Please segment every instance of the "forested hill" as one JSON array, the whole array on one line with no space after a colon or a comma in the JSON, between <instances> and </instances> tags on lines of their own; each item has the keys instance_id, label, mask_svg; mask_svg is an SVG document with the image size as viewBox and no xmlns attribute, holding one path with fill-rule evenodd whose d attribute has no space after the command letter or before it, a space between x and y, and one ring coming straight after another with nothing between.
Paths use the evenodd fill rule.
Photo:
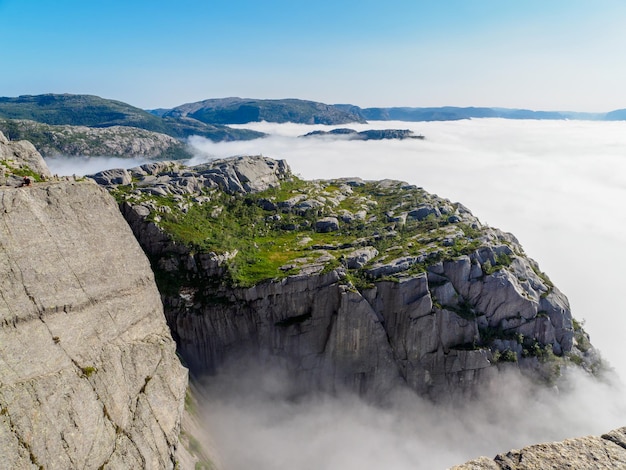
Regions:
<instances>
[{"instance_id":1,"label":"forested hill","mask_svg":"<svg viewBox=\"0 0 626 470\"><path fill-rule=\"evenodd\" d=\"M608 113L589 113L565 111L538 111L526 109L518 109L487 107L392 107L364 108L351 104L336 104L330 105L317 102L293 99L266 100L231 97L230 98L210 99L181 105L171 109L157 109L150 111L157 116L176 118L186 117L211 124L241 124L264 121L281 123L286 122L337 125L349 123L361 123L374 120L389 120L413 122L430 121L445 121L478 118L530 119L547 120L615 120L626 119L626 110L619 110Z\"/></svg>"},{"instance_id":2,"label":"forested hill","mask_svg":"<svg viewBox=\"0 0 626 470\"><path fill-rule=\"evenodd\" d=\"M210 99L198 102L184 104L167 111L155 109L155 113L174 118L187 117L193 118L206 123L219 124L240 124L263 121L283 123L290 122L308 124L323 124L332 125L366 121L364 117L359 114L357 106L352 109L317 102L294 99L264 100L260 99L247 99L233 97L220 99Z\"/></svg>"},{"instance_id":3,"label":"forested hill","mask_svg":"<svg viewBox=\"0 0 626 470\"><path fill-rule=\"evenodd\" d=\"M87 95L59 94L45 94L14 97L0 97L0 119L19 120L28 120L51 125L66 125L95 127L99 128L117 126L135 127L183 139L191 135L199 135L215 141L246 140L260 137L264 134L250 130L230 128L228 124L241 124L264 121L281 123L290 122L308 124L343 125L349 123L364 123L375 120L388 120L413 122L430 121L444 121L478 118L530 119L551 120L626 120L626 109L620 109L603 113L590 113L563 111L537 111L533 110L486 107L393 107L363 108L350 104L332 104L296 99L252 99L235 97L210 99L185 104L169 109L144 110L123 102ZM11 138L9 128L5 129ZM19 136L26 139L31 136Z\"/></svg>"}]
</instances>

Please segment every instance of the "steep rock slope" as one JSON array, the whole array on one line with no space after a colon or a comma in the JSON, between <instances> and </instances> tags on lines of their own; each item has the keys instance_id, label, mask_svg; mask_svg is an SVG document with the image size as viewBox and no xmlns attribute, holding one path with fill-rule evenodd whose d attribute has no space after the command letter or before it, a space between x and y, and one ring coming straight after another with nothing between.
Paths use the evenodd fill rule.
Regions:
<instances>
[{"instance_id":1,"label":"steep rock slope","mask_svg":"<svg viewBox=\"0 0 626 470\"><path fill-rule=\"evenodd\" d=\"M481 224L464 206L429 194L420 188L397 181L364 182L359 178L308 182L293 177L285 163L262 157L238 157L189 168L173 163L145 165L137 169L104 172L93 177L116 193L124 215L154 264L168 320L180 352L195 373L213 372L230 359L248 353L266 355L284 362L305 388L335 389L345 387L373 397L381 397L398 383L405 383L418 392L438 399L459 393L467 393L500 368L511 367L548 381L557 377L561 366L582 366L592 371L598 360L581 326L573 321L567 301L511 235Z\"/></svg>"},{"instance_id":2,"label":"steep rock slope","mask_svg":"<svg viewBox=\"0 0 626 470\"><path fill-rule=\"evenodd\" d=\"M58 125L51 125L28 120L0 120L0 130L16 139L28 139L39 151L43 157L72 156L114 156L125 158L175 159L188 158L192 156L186 144L175 138L165 134L127 126L114 126L102 128L82 126Z\"/></svg>"},{"instance_id":3,"label":"steep rock slope","mask_svg":"<svg viewBox=\"0 0 626 470\"><path fill-rule=\"evenodd\" d=\"M526 447L520 450L512 450L504 454L499 454L493 459L483 457L454 467L450 470L534 470L561 469L570 468L579 470L620 469L626 468L626 427L614 430L600 437L590 436L549 443L539 444Z\"/></svg>"},{"instance_id":4,"label":"steep rock slope","mask_svg":"<svg viewBox=\"0 0 626 470\"><path fill-rule=\"evenodd\" d=\"M2 288L0 299L0 451L4 468L173 468L184 401L187 374L175 354L175 347L163 317L162 306L149 264L113 201L102 189L90 182L38 182L28 187L0 186L0 275ZM9 151L6 141L0 146Z\"/></svg>"}]
</instances>

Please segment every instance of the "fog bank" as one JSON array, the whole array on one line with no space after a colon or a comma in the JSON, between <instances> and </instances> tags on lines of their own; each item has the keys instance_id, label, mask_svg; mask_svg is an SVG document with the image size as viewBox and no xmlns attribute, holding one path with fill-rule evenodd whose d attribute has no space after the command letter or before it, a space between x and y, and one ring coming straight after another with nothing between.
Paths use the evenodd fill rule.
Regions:
<instances>
[{"instance_id":1,"label":"fog bank","mask_svg":"<svg viewBox=\"0 0 626 470\"><path fill-rule=\"evenodd\" d=\"M524 248L569 299L574 317L584 321L592 342L623 379L626 375L626 362L621 348L626 327L626 298L622 294L626 254L621 245L626 235L626 214L622 206L626 198L626 122L530 121L482 119L451 122L375 122L364 125L343 125L358 131L373 128L409 128L427 140L381 141L353 141L296 137L314 130L331 130L332 126L259 123L238 126L262 131L273 135L253 141L214 143L201 138L189 139L197 154L191 164L212 158L246 154L258 154L286 160L294 172L307 179L358 176L368 179L394 178L404 180L467 206L482 222L515 234ZM248 367L205 381L205 420L222 455L225 470L255 469L438 469L482 455L488 456L536 442L601 433L626 424L623 387L604 384L574 373L558 389L535 389L513 373L504 375L486 387L480 401L456 404L456 408L437 408L410 394L394 396L393 405L382 409L367 405L354 396L332 397L317 395L295 401L290 400L289 381L280 373ZM98 166L83 166L95 159L69 160L62 171L48 160L53 173L82 175L113 167L132 167L144 162L97 160Z\"/></svg>"},{"instance_id":2,"label":"fog bank","mask_svg":"<svg viewBox=\"0 0 626 470\"><path fill-rule=\"evenodd\" d=\"M621 364L623 332L626 328L626 298L621 293L626 254L621 245L626 236L626 212L622 207L626 197L626 122L547 121L487 119L445 122L376 122L334 127L411 129L417 134L424 134L427 140L379 141L352 141L295 137L317 129L330 130L332 126L264 123L252 123L240 126L271 133L271 137L244 142L213 143L199 137L191 140L198 152L197 162L210 157L223 157L241 154L262 154L269 157L286 159L294 172L307 179L358 176L368 179L395 178L423 187L428 191L464 204L484 223L514 233L530 257L534 258L569 300L575 317L584 321L592 341L622 376L626 378L626 364Z\"/></svg>"},{"instance_id":3,"label":"fog bank","mask_svg":"<svg viewBox=\"0 0 626 470\"><path fill-rule=\"evenodd\" d=\"M104 170L116 168L123 168L127 169L142 165L150 160L141 158L99 157L84 156L84 157L77 156L75 157L56 157L46 158L45 160L52 174L67 176L74 175L79 176L83 176L96 173Z\"/></svg>"},{"instance_id":4,"label":"fog bank","mask_svg":"<svg viewBox=\"0 0 626 470\"><path fill-rule=\"evenodd\" d=\"M558 388L535 387L514 371L503 372L495 381L484 384L479 398L436 406L407 391L398 391L383 407L365 403L355 395L343 394L334 397L318 394L293 399L286 375L279 370L249 366L231 369L216 377L208 378L204 381L201 414L215 442L224 470L274 470L309 469L376 470L382 468L397 470L424 470L443 469L482 455L490 456L526 445L590 434L599 434L625 424L626 411L618 389L575 371L569 373Z\"/></svg>"},{"instance_id":5,"label":"fog bank","mask_svg":"<svg viewBox=\"0 0 626 470\"><path fill-rule=\"evenodd\" d=\"M626 377L626 368L621 347L626 326L626 299L621 294L626 254L620 247L626 235L626 213L621 206L626 199L626 122L515 121L484 119L427 123L383 122L345 126L360 130L371 128L409 128L427 140L381 141L355 141L296 138L314 129L331 130L330 126L258 123L239 126L271 133L271 137L248 142L214 143L201 139L191 139L198 153L195 161L241 154L257 154L286 159L294 172L307 179L358 176L368 179L399 178L465 205L484 222L515 234L530 257L534 258L569 299L574 317L584 321L592 342L622 377ZM444 408L436 407L408 393L394 398L394 405L381 410L350 396L335 397L317 396L294 404L275 392L263 393L264 379L242 380L247 374L257 378L252 371L235 374L239 382L219 377L208 382L206 420L219 447L226 469L295 469L442 469L482 455L490 456L535 443L606 432L626 424L623 386L595 381L580 373L570 372L557 389L536 388L515 374L505 374L486 386L479 400Z\"/></svg>"}]
</instances>

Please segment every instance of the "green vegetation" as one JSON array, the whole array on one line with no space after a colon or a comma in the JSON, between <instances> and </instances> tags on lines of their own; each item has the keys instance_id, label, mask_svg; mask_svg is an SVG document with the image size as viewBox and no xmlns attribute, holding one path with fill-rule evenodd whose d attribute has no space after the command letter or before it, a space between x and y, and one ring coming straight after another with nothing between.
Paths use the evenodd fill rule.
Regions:
<instances>
[{"instance_id":1,"label":"green vegetation","mask_svg":"<svg viewBox=\"0 0 626 470\"><path fill-rule=\"evenodd\" d=\"M394 281L402 277L425 271L429 264L471 253L483 245L481 229L462 223L449 222L447 217L431 215L419 219L414 217L394 218L389 214L408 213L418 207L438 202L420 188L370 182L348 187L341 180L327 181L306 181L293 177L277 187L253 194L231 194L215 189L207 190L202 194L205 202L197 203L197 194L186 196L157 196L146 193L137 193L132 186L119 186L112 192L119 202L129 199L135 202L149 203L155 208L149 217L172 237L174 243L187 246L192 253L214 253L227 257L228 278L233 285L250 286L266 280L283 278L296 273L304 266L319 265L317 272L328 272L345 264L345 256L361 246L372 246L380 253L362 269L346 269L345 281L358 290L372 285L367 270L375 263L386 263L396 258L413 257L412 265L397 274L389 275L383 279ZM177 291L182 284L189 286L189 281L155 269L160 288L165 291ZM339 230L323 233L315 230L315 224L321 217L335 216L339 218ZM499 267L510 264L510 258L503 254ZM198 283L197 290L201 294L205 289ZM347 212L349 217L340 217Z\"/></svg>"},{"instance_id":2,"label":"green vegetation","mask_svg":"<svg viewBox=\"0 0 626 470\"><path fill-rule=\"evenodd\" d=\"M81 371L83 376L88 378L96 372L97 372L97 369L95 367L91 366L87 366L85 367L81 367Z\"/></svg>"},{"instance_id":3,"label":"green vegetation","mask_svg":"<svg viewBox=\"0 0 626 470\"><path fill-rule=\"evenodd\" d=\"M492 274L497 271L503 268L511 265L512 260L508 254L504 253L500 253L502 254L497 255L495 259L495 263L493 265L488 259L482 266L484 274L488 275Z\"/></svg>"},{"instance_id":4,"label":"green vegetation","mask_svg":"<svg viewBox=\"0 0 626 470\"><path fill-rule=\"evenodd\" d=\"M502 352L496 350L493 354L493 358L494 362L517 362L518 360L517 354L516 352L509 349L506 350Z\"/></svg>"},{"instance_id":5,"label":"green vegetation","mask_svg":"<svg viewBox=\"0 0 626 470\"><path fill-rule=\"evenodd\" d=\"M311 124L340 124L354 122L366 122L359 114L340 107L326 105L322 103L295 99L266 100L231 98L213 99L181 106L163 114L167 117L184 115L202 122L210 124L242 124L255 121L282 122L291 122Z\"/></svg>"},{"instance_id":6,"label":"green vegetation","mask_svg":"<svg viewBox=\"0 0 626 470\"><path fill-rule=\"evenodd\" d=\"M199 461L195 463L194 468L194 470L212 470L215 468L212 463L213 462L206 460L202 460L204 461Z\"/></svg>"},{"instance_id":7,"label":"green vegetation","mask_svg":"<svg viewBox=\"0 0 626 470\"><path fill-rule=\"evenodd\" d=\"M179 436L181 442L193 457L194 456L197 460L194 466L195 470L213 470L215 466L201 444L198 439L182 430Z\"/></svg>"},{"instance_id":8,"label":"green vegetation","mask_svg":"<svg viewBox=\"0 0 626 470\"><path fill-rule=\"evenodd\" d=\"M14 167L11 161L4 160L0 160L0 166L4 167L3 171L0 171L0 175L2 173L12 175L19 177L30 177L33 182L37 182L41 180L41 176L35 172L28 166L20 166Z\"/></svg>"},{"instance_id":9,"label":"green vegetation","mask_svg":"<svg viewBox=\"0 0 626 470\"><path fill-rule=\"evenodd\" d=\"M589 335L583 330L584 322L580 322L573 318L574 339L579 350L583 353L585 353L590 350L592 346L590 342Z\"/></svg>"},{"instance_id":10,"label":"green vegetation","mask_svg":"<svg viewBox=\"0 0 626 470\"><path fill-rule=\"evenodd\" d=\"M186 412L192 415L197 416L197 412L196 403L194 398L192 395L191 390L188 385L186 389L184 403L184 408Z\"/></svg>"}]
</instances>

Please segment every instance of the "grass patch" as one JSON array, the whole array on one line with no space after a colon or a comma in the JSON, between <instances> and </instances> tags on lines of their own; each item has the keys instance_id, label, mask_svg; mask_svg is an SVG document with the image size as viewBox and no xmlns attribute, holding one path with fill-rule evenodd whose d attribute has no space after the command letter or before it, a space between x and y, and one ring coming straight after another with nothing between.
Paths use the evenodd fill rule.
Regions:
<instances>
[{"instance_id":1,"label":"grass patch","mask_svg":"<svg viewBox=\"0 0 626 470\"><path fill-rule=\"evenodd\" d=\"M81 371L83 376L88 378L92 376L96 371L97 373L97 368L96 368L92 366L87 366L85 367L81 367Z\"/></svg>"},{"instance_id":2,"label":"grass patch","mask_svg":"<svg viewBox=\"0 0 626 470\"><path fill-rule=\"evenodd\" d=\"M430 216L421 221L409 219L404 225L393 222L395 215L412 210L425 202L437 205L421 188L387 187L376 182L370 182L345 190L336 182L308 182L293 176L276 187L254 194L230 194L213 189L191 196L155 196L146 192L138 194L134 185L119 186L112 192L120 203L126 200L136 203L147 202L154 208L148 218L166 232L176 244L186 246L193 253L237 254L227 262L227 275L219 282L228 282L240 286L250 286L266 280L279 279L298 272L303 263L294 263L296 259L307 259L312 263L318 255L313 251L322 249L332 254L324 261L323 272L328 272L340 266L338 258L349 250L368 245L377 249L380 255L369 263L404 256L425 256L425 260L399 275L409 275L424 271L429 264L471 253L480 246L481 241L468 237L458 236L458 231L448 229L447 217ZM315 222L322 217L337 216L340 208L352 211L366 210L366 218L347 218L339 221L339 230L320 234L315 231ZM298 195L305 195L306 199L323 201L329 194L343 198L338 208L329 203L314 207L279 204ZM168 292L175 292L191 280L157 272L157 282ZM353 285L363 288L370 282L363 277L355 276ZM478 231L466 225L463 231L478 236ZM452 245L442 242L455 233L457 237ZM203 196L203 203L195 203L193 197ZM306 243L300 243L305 237L311 239ZM391 247L397 247L394 252L386 252ZM293 263L294 269L283 268Z\"/></svg>"},{"instance_id":3,"label":"grass patch","mask_svg":"<svg viewBox=\"0 0 626 470\"><path fill-rule=\"evenodd\" d=\"M499 270L504 268L510 266L512 262L510 256L505 253L500 253L502 254L497 255L495 259L495 263L493 264L488 260L483 264L482 268L485 275L489 275L494 273Z\"/></svg>"}]
</instances>

